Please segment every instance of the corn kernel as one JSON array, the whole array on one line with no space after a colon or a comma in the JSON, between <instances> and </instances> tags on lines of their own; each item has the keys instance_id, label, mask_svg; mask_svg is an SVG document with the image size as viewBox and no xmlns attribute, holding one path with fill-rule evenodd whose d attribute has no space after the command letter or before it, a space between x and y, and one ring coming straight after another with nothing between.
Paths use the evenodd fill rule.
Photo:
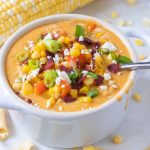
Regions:
<instances>
[{"instance_id":1,"label":"corn kernel","mask_svg":"<svg viewBox=\"0 0 150 150\"><path fill-rule=\"evenodd\" d=\"M84 97L80 97L79 100L81 102L92 102L93 99L91 97L87 96L82 96Z\"/></svg>"},{"instance_id":2,"label":"corn kernel","mask_svg":"<svg viewBox=\"0 0 150 150\"><path fill-rule=\"evenodd\" d=\"M120 15L116 12L112 12L111 14L112 18L116 18Z\"/></svg>"},{"instance_id":3,"label":"corn kernel","mask_svg":"<svg viewBox=\"0 0 150 150\"><path fill-rule=\"evenodd\" d=\"M71 88L70 93L73 98L77 98L78 95L78 91L76 89L72 89Z\"/></svg>"},{"instance_id":4,"label":"corn kernel","mask_svg":"<svg viewBox=\"0 0 150 150\"><path fill-rule=\"evenodd\" d=\"M31 56L32 59L38 59L40 57L40 53L38 51L34 51Z\"/></svg>"},{"instance_id":5,"label":"corn kernel","mask_svg":"<svg viewBox=\"0 0 150 150\"><path fill-rule=\"evenodd\" d=\"M50 96L51 96L56 99L60 96L60 87L55 85L55 86L49 89L49 92Z\"/></svg>"},{"instance_id":6,"label":"corn kernel","mask_svg":"<svg viewBox=\"0 0 150 150\"><path fill-rule=\"evenodd\" d=\"M30 67L29 69L28 65L24 65L22 69L23 73L24 73L28 74L30 71Z\"/></svg>"},{"instance_id":7,"label":"corn kernel","mask_svg":"<svg viewBox=\"0 0 150 150\"><path fill-rule=\"evenodd\" d=\"M47 101L46 106L46 108L49 108L55 105L56 104L56 100L52 97Z\"/></svg>"},{"instance_id":8,"label":"corn kernel","mask_svg":"<svg viewBox=\"0 0 150 150\"><path fill-rule=\"evenodd\" d=\"M73 44L73 47L79 49L80 50L84 48L83 45L80 44L76 42Z\"/></svg>"},{"instance_id":9,"label":"corn kernel","mask_svg":"<svg viewBox=\"0 0 150 150\"><path fill-rule=\"evenodd\" d=\"M99 40L101 44L105 44L103 43L107 42L106 39L101 39Z\"/></svg>"},{"instance_id":10,"label":"corn kernel","mask_svg":"<svg viewBox=\"0 0 150 150\"><path fill-rule=\"evenodd\" d=\"M16 91L20 91L22 86L22 83L18 82L20 83L16 82L18 83L13 83L13 89Z\"/></svg>"},{"instance_id":11,"label":"corn kernel","mask_svg":"<svg viewBox=\"0 0 150 150\"><path fill-rule=\"evenodd\" d=\"M144 42L140 39L135 39L135 41L134 41L137 46L143 46L144 44Z\"/></svg>"},{"instance_id":12,"label":"corn kernel","mask_svg":"<svg viewBox=\"0 0 150 150\"><path fill-rule=\"evenodd\" d=\"M23 95L25 95L32 94L34 91L32 85L27 81L23 83L21 91Z\"/></svg>"},{"instance_id":13,"label":"corn kernel","mask_svg":"<svg viewBox=\"0 0 150 150\"><path fill-rule=\"evenodd\" d=\"M133 97L133 98L136 102L140 102L141 100L141 95L137 92L135 92L132 97Z\"/></svg>"},{"instance_id":14,"label":"corn kernel","mask_svg":"<svg viewBox=\"0 0 150 150\"><path fill-rule=\"evenodd\" d=\"M79 91L79 93L83 94L87 94L89 92L89 88L87 86L83 86Z\"/></svg>"},{"instance_id":15,"label":"corn kernel","mask_svg":"<svg viewBox=\"0 0 150 150\"><path fill-rule=\"evenodd\" d=\"M83 147L83 150L104 150L100 147L90 145L88 146Z\"/></svg>"},{"instance_id":16,"label":"corn kernel","mask_svg":"<svg viewBox=\"0 0 150 150\"><path fill-rule=\"evenodd\" d=\"M96 33L95 37L98 38L103 35L104 35L104 32L99 32L97 33Z\"/></svg>"},{"instance_id":17,"label":"corn kernel","mask_svg":"<svg viewBox=\"0 0 150 150\"><path fill-rule=\"evenodd\" d=\"M145 55L139 55L139 60L143 60L147 57Z\"/></svg>"},{"instance_id":18,"label":"corn kernel","mask_svg":"<svg viewBox=\"0 0 150 150\"><path fill-rule=\"evenodd\" d=\"M90 86L91 85L94 83L94 79L91 77L85 77L87 78L83 81L86 86Z\"/></svg>"},{"instance_id":19,"label":"corn kernel","mask_svg":"<svg viewBox=\"0 0 150 150\"><path fill-rule=\"evenodd\" d=\"M80 54L80 50L77 48L71 48L70 51L70 55L74 57L78 57Z\"/></svg>"},{"instance_id":20,"label":"corn kernel","mask_svg":"<svg viewBox=\"0 0 150 150\"><path fill-rule=\"evenodd\" d=\"M121 144L122 142L122 137L120 135L116 135L112 137L112 142L115 144Z\"/></svg>"},{"instance_id":21,"label":"corn kernel","mask_svg":"<svg viewBox=\"0 0 150 150\"><path fill-rule=\"evenodd\" d=\"M58 38L58 40L60 43L64 43L64 41L65 37L63 36L62 36Z\"/></svg>"},{"instance_id":22,"label":"corn kernel","mask_svg":"<svg viewBox=\"0 0 150 150\"><path fill-rule=\"evenodd\" d=\"M127 0L127 3L130 5L135 5L137 1L138 0Z\"/></svg>"},{"instance_id":23,"label":"corn kernel","mask_svg":"<svg viewBox=\"0 0 150 150\"><path fill-rule=\"evenodd\" d=\"M46 49L44 42L44 41L41 40L41 41L36 44L35 49L36 51L40 52L41 51L45 51Z\"/></svg>"},{"instance_id":24,"label":"corn kernel","mask_svg":"<svg viewBox=\"0 0 150 150\"><path fill-rule=\"evenodd\" d=\"M68 37L64 37L64 43L67 45L71 44L70 43L70 41Z\"/></svg>"},{"instance_id":25,"label":"corn kernel","mask_svg":"<svg viewBox=\"0 0 150 150\"><path fill-rule=\"evenodd\" d=\"M41 51L40 55L42 56L40 57L46 57L46 52L45 51Z\"/></svg>"}]
</instances>

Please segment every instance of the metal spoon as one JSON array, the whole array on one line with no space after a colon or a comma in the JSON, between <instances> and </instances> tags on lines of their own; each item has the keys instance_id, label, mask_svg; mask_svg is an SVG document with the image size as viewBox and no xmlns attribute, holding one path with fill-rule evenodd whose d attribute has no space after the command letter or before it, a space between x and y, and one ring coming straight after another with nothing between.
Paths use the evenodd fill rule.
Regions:
<instances>
[{"instance_id":1,"label":"metal spoon","mask_svg":"<svg viewBox=\"0 0 150 150\"><path fill-rule=\"evenodd\" d=\"M127 64L123 64L119 67L122 69L136 70L139 69L150 69L150 62L140 62L138 63Z\"/></svg>"}]
</instances>

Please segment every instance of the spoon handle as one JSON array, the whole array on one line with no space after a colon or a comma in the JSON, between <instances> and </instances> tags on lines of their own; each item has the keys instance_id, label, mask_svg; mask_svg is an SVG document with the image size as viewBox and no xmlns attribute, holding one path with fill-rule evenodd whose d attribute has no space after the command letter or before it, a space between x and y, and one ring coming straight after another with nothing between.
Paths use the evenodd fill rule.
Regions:
<instances>
[{"instance_id":1,"label":"spoon handle","mask_svg":"<svg viewBox=\"0 0 150 150\"><path fill-rule=\"evenodd\" d=\"M127 64L122 64L121 67L121 69L127 69L131 70L144 69L150 69L150 62L141 62L137 63Z\"/></svg>"}]
</instances>

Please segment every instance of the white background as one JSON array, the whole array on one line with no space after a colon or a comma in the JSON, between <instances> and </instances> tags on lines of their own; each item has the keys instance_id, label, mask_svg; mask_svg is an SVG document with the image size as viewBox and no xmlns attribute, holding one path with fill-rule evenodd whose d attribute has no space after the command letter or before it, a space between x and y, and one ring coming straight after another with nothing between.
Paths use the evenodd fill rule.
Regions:
<instances>
[{"instance_id":1,"label":"white background","mask_svg":"<svg viewBox=\"0 0 150 150\"><path fill-rule=\"evenodd\" d=\"M124 120L119 128L111 135L102 141L96 144L103 148L106 150L145 150L150 144L150 71L145 72L140 72L141 76L137 81L133 92L136 91L140 92L142 96L142 100L141 103L137 103L130 98L130 103L127 114ZM92 16L104 19L110 20L112 24L117 25L119 18L115 19L111 18L111 11L117 11L122 19L130 20L134 23L130 27L135 27L144 30L150 34L150 28L142 26L142 21L144 17L150 18L150 0L138 0L138 2L135 6L131 6L127 5L126 0L96 0L93 3L81 9L74 12L74 13L78 13ZM34 141L28 137L24 137L23 132L23 128L17 128L17 124L15 124L11 118L11 115L8 115L9 123L9 127L11 128L10 135L9 139L4 142L0 142L0 150L10 150L20 144L23 140L30 139L36 146L36 150L53 150L55 149L42 146ZM123 138L123 143L119 145L114 145L111 141L111 137L116 134L120 134ZM136 50L137 50L139 54L144 54L144 50L150 51L150 47L147 46L141 47L134 46Z\"/></svg>"}]
</instances>

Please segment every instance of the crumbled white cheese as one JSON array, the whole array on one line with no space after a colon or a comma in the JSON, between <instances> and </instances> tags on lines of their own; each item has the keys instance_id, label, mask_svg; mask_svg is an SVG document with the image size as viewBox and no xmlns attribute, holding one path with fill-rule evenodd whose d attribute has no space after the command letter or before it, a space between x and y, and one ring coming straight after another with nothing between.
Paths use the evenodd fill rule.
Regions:
<instances>
[{"instance_id":1,"label":"crumbled white cheese","mask_svg":"<svg viewBox=\"0 0 150 150\"><path fill-rule=\"evenodd\" d=\"M49 99L46 103L46 108L49 108L51 104L51 101Z\"/></svg>"},{"instance_id":2,"label":"crumbled white cheese","mask_svg":"<svg viewBox=\"0 0 150 150\"><path fill-rule=\"evenodd\" d=\"M39 74L40 68L36 68L38 69L33 70L30 74L26 76L26 79L29 81L33 78L37 76Z\"/></svg>"},{"instance_id":3,"label":"crumbled white cheese","mask_svg":"<svg viewBox=\"0 0 150 150\"><path fill-rule=\"evenodd\" d=\"M56 85L60 85L61 81L61 78L59 77L57 77L55 81L56 83Z\"/></svg>"},{"instance_id":4,"label":"crumbled white cheese","mask_svg":"<svg viewBox=\"0 0 150 150\"><path fill-rule=\"evenodd\" d=\"M34 41L27 41L28 45L29 48L33 48L35 46Z\"/></svg>"},{"instance_id":5,"label":"crumbled white cheese","mask_svg":"<svg viewBox=\"0 0 150 150\"><path fill-rule=\"evenodd\" d=\"M70 85L71 83L71 81L67 73L64 71L61 72L60 70L56 70L58 74L58 76L62 79L60 80L64 80L67 81Z\"/></svg>"},{"instance_id":6,"label":"crumbled white cheese","mask_svg":"<svg viewBox=\"0 0 150 150\"><path fill-rule=\"evenodd\" d=\"M117 64L117 61L116 60L112 60L113 65L114 64Z\"/></svg>"},{"instance_id":7,"label":"crumbled white cheese","mask_svg":"<svg viewBox=\"0 0 150 150\"><path fill-rule=\"evenodd\" d=\"M101 47L102 49L106 49L112 52L112 51L116 51L117 49L117 47L110 42L105 42Z\"/></svg>"},{"instance_id":8,"label":"crumbled white cheese","mask_svg":"<svg viewBox=\"0 0 150 150\"><path fill-rule=\"evenodd\" d=\"M46 56L48 57L46 58L50 60L52 57L50 56Z\"/></svg>"},{"instance_id":9,"label":"crumbled white cheese","mask_svg":"<svg viewBox=\"0 0 150 150\"><path fill-rule=\"evenodd\" d=\"M113 80L109 80L109 85L111 85L115 83L115 81Z\"/></svg>"},{"instance_id":10,"label":"crumbled white cheese","mask_svg":"<svg viewBox=\"0 0 150 150\"><path fill-rule=\"evenodd\" d=\"M83 36L80 36L79 38L79 42L80 40L81 42L85 40L84 39Z\"/></svg>"},{"instance_id":11,"label":"crumbled white cheese","mask_svg":"<svg viewBox=\"0 0 150 150\"><path fill-rule=\"evenodd\" d=\"M111 77L110 73L106 73L108 72L104 73L104 79L106 80L110 80L111 78Z\"/></svg>"},{"instance_id":12,"label":"crumbled white cheese","mask_svg":"<svg viewBox=\"0 0 150 150\"><path fill-rule=\"evenodd\" d=\"M53 34L49 33L44 37L44 40L51 39L49 40L53 39L52 35Z\"/></svg>"},{"instance_id":13,"label":"crumbled white cheese","mask_svg":"<svg viewBox=\"0 0 150 150\"><path fill-rule=\"evenodd\" d=\"M87 75L88 71L84 70L82 72L83 75Z\"/></svg>"},{"instance_id":14,"label":"crumbled white cheese","mask_svg":"<svg viewBox=\"0 0 150 150\"><path fill-rule=\"evenodd\" d=\"M83 50L81 50L81 54L85 54L85 51Z\"/></svg>"},{"instance_id":15,"label":"crumbled white cheese","mask_svg":"<svg viewBox=\"0 0 150 150\"><path fill-rule=\"evenodd\" d=\"M20 77L19 79L15 79L15 83L20 83L21 81Z\"/></svg>"},{"instance_id":16,"label":"crumbled white cheese","mask_svg":"<svg viewBox=\"0 0 150 150\"><path fill-rule=\"evenodd\" d=\"M63 84L60 86L63 88L65 88L65 85Z\"/></svg>"},{"instance_id":17,"label":"crumbled white cheese","mask_svg":"<svg viewBox=\"0 0 150 150\"><path fill-rule=\"evenodd\" d=\"M26 82L25 81L27 77L28 76L24 75L22 77L22 82Z\"/></svg>"},{"instance_id":18,"label":"crumbled white cheese","mask_svg":"<svg viewBox=\"0 0 150 150\"><path fill-rule=\"evenodd\" d=\"M25 46L24 49L26 52L28 49L28 47Z\"/></svg>"},{"instance_id":19,"label":"crumbled white cheese","mask_svg":"<svg viewBox=\"0 0 150 150\"><path fill-rule=\"evenodd\" d=\"M56 53L53 59L56 64L59 63L60 59L59 55L57 54Z\"/></svg>"},{"instance_id":20,"label":"crumbled white cheese","mask_svg":"<svg viewBox=\"0 0 150 150\"><path fill-rule=\"evenodd\" d=\"M99 54L98 52L94 54L94 58L93 58L95 61L96 57L100 57L100 52Z\"/></svg>"},{"instance_id":21,"label":"crumbled white cheese","mask_svg":"<svg viewBox=\"0 0 150 150\"><path fill-rule=\"evenodd\" d=\"M69 50L67 49L64 50L64 55L67 56L71 55L70 54Z\"/></svg>"},{"instance_id":22,"label":"crumbled white cheese","mask_svg":"<svg viewBox=\"0 0 150 150\"><path fill-rule=\"evenodd\" d=\"M109 88L105 85L102 85L98 87L102 90L107 90Z\"/></svg>"},{"instance_id":23,"label":"crumbled white cheese","mask_svg":"<svg viewBox=\"0 0 150 150\"><path fill-rule=\"evenodd\" d=\"M92 49L89 49L89 52L92 52Z\"/></svg>"},{"instance_id":24,"label":"crumbled white cheese","mask_svg":"<svg viewBox=\"0 0 150 150\"><path fill-rule=\"evenodd\" d=\"M112 87L116 89L118 88L116 84L112 84Z\"/></svg>"}]
</instances>

